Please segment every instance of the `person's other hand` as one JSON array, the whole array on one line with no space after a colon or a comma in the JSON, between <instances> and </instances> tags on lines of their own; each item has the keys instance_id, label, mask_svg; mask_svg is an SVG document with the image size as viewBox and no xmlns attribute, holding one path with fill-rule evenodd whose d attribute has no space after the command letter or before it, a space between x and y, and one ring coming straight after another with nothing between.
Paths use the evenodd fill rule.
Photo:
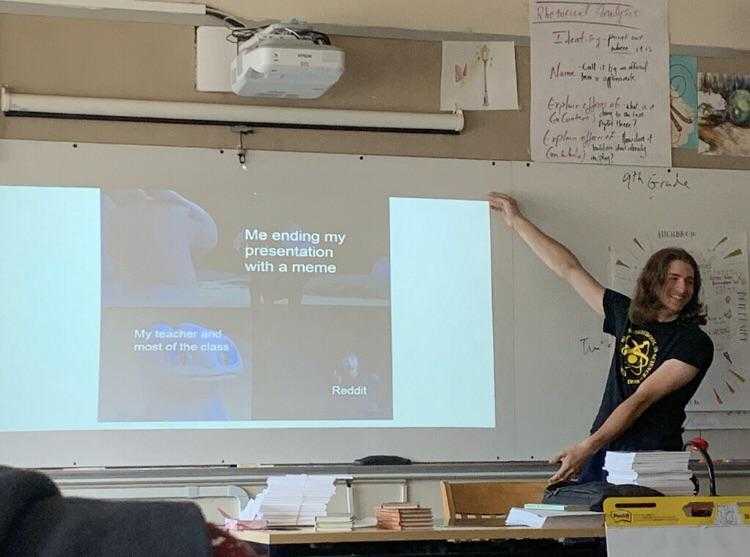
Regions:
<instances>
[{"instance_id":1,"label":"person's other hand","mask_svg":"<svg viewBox=\"0 0 750 557\"><path fill-rule=\"evenodd\" d=\"M488 195L488 199L491 208L500 212L507 226L513 229L517 218L522 217L522 214L515 199L505 194L497 192L490 192Z\"/></svg>"},{"instance_id":2,"label":"person's other hand","mask_svg":"<svg viewBox=\"0 0 750 557\"><path fill-rule=\"evenodd\" d=\"M552 463L560 463L560 467L556 473L549 479L549 483L569 480L575 477L588 459L592 456L593 452L586 444L582 442L569 447L548 462Z\"/></svg>"}]
</instances>

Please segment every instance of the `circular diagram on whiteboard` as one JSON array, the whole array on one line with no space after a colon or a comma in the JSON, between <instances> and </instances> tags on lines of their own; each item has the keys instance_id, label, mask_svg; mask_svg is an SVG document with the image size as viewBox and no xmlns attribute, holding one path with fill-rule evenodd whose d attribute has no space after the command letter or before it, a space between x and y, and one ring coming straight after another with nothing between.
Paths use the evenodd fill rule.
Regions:
<instances>
[{"instance_id":1,"label":"circular diagram on whiteboard","mask_svg":"<svg viewBox=\"0 0 750 557\"><path fill-rule=\"evenodd\" d=\"M631 296L639 274L650 255L662 248L674 246L687 250L698 262L702 280L701 299L707 312L707 323L703 328L713 340L715 352L712 366L687 410L701 411L722 410L750 410L750 396L748 368L749 358L747 308L748 280L747 233L700 233L692 230L660 229L649 233L637 233L620 245L610 247L610 284L613 289Z\"/></svg>"}]
</instances>

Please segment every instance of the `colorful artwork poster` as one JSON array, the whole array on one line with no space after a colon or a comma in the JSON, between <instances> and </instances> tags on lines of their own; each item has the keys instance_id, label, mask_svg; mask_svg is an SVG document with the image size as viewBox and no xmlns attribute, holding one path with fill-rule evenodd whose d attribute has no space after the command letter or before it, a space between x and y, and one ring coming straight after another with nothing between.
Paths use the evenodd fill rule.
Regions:
<instances>
[{"instance_id":1,"label":"colorful artwork poster","mask_svg":"<svg viewBox=\"0 0 750 557\"><path fill-rule=\"evenodd\" d=\"M697 149L698 145L697 118L698 98L697 85L697 58L690 56L670 56L670 116L672 133L671 138L673 148Z\"/></svg>"},{"instance_id":2,"label":"colorful artwork poster","mask_svg":"<svg viewBox=\"0 0 750 557\"><path fill-rule=\"evenodd\" d=\"M699 143L698 150L700 154L745 157L750 156L750 74L698 73L698 80L698 127Z\"/></svg>"}]
</instances>

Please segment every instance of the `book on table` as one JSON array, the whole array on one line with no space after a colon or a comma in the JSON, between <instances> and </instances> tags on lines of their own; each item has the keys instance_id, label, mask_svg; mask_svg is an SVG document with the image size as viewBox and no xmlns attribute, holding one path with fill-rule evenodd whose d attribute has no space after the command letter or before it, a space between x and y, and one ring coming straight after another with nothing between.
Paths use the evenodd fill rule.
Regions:
<instances>
[{"instance_id":1,"label":"book on table","mask_svg":"<svg viewBox=\"0 0 750 557\"><path fill-rule=\"evenodd\" d=\"M524 509L539 510L564 511L587 511L591 510L589 505L581 504L561 504L539 503L528 503L524 504Z\"/></svg>"},{"instance_id":2,"label":"book on table","mask_svg":"<svg viewBox=\"0 0 750 557\"><path fill-rule=\"evenodd\" d=\"M424 507L411 503L386 503L379 505L376 509L377 526L380 528L396 530L405 530L428 529L433 527L433 518L431 509L428 507Z\"/></svg>"},{"instance_id":3,"label":"book on table","mask_svg":"<svg viewBox=\"0 0 750 557\"><path fill-rule=\"evenodd\" d=\"M378 528L385 530L399 530L403 531L414 530L431 530L433 526L432 522L423 526L410 526L402 524L385 524L378 522Z\"/></svg>"},{"instance_id":4,"label":"book on table","mask_svg":"<svg viewBox=\"0 0 750 557\"><path fill-rule=\"evenodd\" d=\"M352 531L353 529L353 519L351 515L347 513L341 513L333 514L329 514L316 516L315 521L315 531L335 532Z\"/></svg>"},{"instance_id":5,"label":"book on table","mask_svg":"<svg viewBox=\"0 0 750 557\"><path fill-rule=\"evenodd\" d=\"M534 528L596 528L603 527L604 523L604 516L602 512L586 511L560 511L522 508L513 506L510 510L506 519L506 526L526 526Z\"/></svg>"}]
</instances>

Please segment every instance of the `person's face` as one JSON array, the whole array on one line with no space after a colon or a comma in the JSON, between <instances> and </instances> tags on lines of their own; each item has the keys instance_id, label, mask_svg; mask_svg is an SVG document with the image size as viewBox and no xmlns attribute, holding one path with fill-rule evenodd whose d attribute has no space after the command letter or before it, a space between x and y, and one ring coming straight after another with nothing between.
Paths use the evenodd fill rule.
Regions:
<instances>
[{"instance_id":1,"label":"person's face","mask_svg":"<svg viewBox=\"0 0 750 557\"><path fill-rule=\"evenodd\" d=\"M674 260L669 265L665 282L659 293L659 298L664 308L661 313L660 318L661 321L669 321L676 318L686 305L692 298L694 291L694 272L692 267L689 263L679 260Z\"/></svg>"}]
</instances>

